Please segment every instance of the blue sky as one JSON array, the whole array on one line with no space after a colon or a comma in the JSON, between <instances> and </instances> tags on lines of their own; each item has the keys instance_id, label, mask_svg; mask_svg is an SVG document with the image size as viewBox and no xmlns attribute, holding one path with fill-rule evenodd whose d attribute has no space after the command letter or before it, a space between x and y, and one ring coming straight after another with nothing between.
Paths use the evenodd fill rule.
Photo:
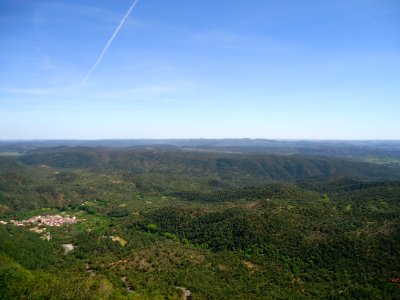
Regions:
<instances>
[{"instance_id":1,"label":"blue sky","mask_svg":"<svg viewBox=\"0 0 400 300\"><path fill-rule=\"evenodd\" d=\"M139 0L95 69L85 79L133 1L87 0L73 1L43 0L0 0L0 139L45 139L54 138L89 139L112 138L243 138L324 139L400 139L400 2L396 0L334 0L330 1L292 0L251 0L247 1L225 0Z\"/></svg>"}]
</instances>

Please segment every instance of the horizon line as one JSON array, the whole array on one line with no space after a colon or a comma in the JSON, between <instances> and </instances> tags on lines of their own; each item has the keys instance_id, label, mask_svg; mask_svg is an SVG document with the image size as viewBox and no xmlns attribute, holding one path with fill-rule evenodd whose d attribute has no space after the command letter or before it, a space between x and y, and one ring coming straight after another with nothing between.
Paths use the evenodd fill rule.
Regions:
<instances>
[{"instance_id":1,"label":"horizon line","mask_svg":"<svg viewBox=\"0 0 400 300\"><path fill-rule=\"evenodd\" d=\"M312 138L269 138L259 137L255 138L241 137L225 137L221 138L193 137L187 137L183 138L92 138L30 138L26 138L6 139L0 138L0 142L31 141L38 141L36 142L45 141L127 141L148 140L152 141L177 140L257 140L280 141L396 141L400 142L400 139L381 139L377 138L373 139L351 138Z\"/></svg>"}]
</instances>

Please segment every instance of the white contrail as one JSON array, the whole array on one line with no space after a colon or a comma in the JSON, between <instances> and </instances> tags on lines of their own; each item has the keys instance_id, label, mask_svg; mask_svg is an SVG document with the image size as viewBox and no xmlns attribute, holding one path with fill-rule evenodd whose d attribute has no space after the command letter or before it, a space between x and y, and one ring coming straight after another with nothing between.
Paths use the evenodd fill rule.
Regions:
<instances>
[{"instance_id":1,"label":"white contrail","mask_svg":"<svg viewBox=\"0 0 400 300\"><path fill-rule=\"evenodd\" d=\"M81 86L84 86L89 78L91 74L101 62L105 54L123 25L125 21L128 17L133 9L135 7L139 0L134 0L132 4L127 11L121 20L118 26L106 44L97 60L91 68L87 73L84 79L81 84Z\"/></svg>"}]
</instances>

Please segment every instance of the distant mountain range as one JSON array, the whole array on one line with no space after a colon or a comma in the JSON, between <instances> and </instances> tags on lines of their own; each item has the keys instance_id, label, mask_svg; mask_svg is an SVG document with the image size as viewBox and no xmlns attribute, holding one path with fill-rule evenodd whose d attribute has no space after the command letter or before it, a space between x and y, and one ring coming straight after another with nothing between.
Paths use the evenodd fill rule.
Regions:
<instances>
[{"instance_id":1,"label":"distant mountain range","mask_svg":"<svg viewBox=\"0 0 400 300\"><path fill-rule=\"evenodd\" d=\"M258 185L260 182L293 181L311 178L338 178L349 177L361 180L400 180L400 168L356 161L341 158L299 154L289 155L268 154L262 153L250 154L225 153L190 151L180 148L168 149L155 147L145 147L133 149L127 149L79 147L57 147L55 148L40 148L28 151L23 155L18 156L18 160L28 165L44 165L57 168L75 168L82 169L123 171L141 174L150 173L205 177L214 177L229 181L233 180L250 184L256 181Z\"/></svg>"},{"instance_id":2,"label":"distant mountain range","mask_svg":"<svg viewBox=\"0 0 400 300\"><path fill-rule=\"evenodd\" d=\"M139 148L148 147L160 149L172 149L176 148L193 151L245 153L293 154L319 155L352 158L366 158L373 157L383 159L400 159L400 141L347 141L333 140L329 141L317 140L281 140L259 139L127 139L125 140L30 140L0 141L0 152L9 152L26 153L39 148L49 148L65 146L74 147L95 147L118 148Z\"/></svg>"}]
</instances>

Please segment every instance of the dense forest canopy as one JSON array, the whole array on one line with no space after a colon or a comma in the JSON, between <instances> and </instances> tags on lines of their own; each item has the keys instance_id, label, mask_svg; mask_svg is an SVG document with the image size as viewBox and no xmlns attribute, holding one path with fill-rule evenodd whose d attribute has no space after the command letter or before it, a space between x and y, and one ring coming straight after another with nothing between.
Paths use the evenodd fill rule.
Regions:
<instances>
[{"instance_id":1,"label":"dense forest canopy","mask_svg":"<svg viewBox=\"0 0 400 300\"><path fill-rule=\"evenodd\" d=\"M46 142L40 147L40 143L5 143L0 147L8 147L0 157L0 299L180 299L187 289L193 299L395 299L400 297L400 170L395 159L376 157L367 161L364 154L356 157L339 157L329 151L315 155L300 153L274 153L245 151L232 153L225 149L188 149L190 143L158 146L153 144L135 147L105 147L109 142L89 148L91 143L63 146ZM76 217L77 223L59 226L44 225L43 220L48 215ZM243 146L241 141L221 141L218 147ZM216 147L216 141L204 141L204 147ZM32 216L42 216L40 222L28 223ZM371 151L369 147L360 144L360 153ZM319 143L302 146L321 149ZM256 143L276 143L265 140Z\"/></svg>"}]
</instances>

